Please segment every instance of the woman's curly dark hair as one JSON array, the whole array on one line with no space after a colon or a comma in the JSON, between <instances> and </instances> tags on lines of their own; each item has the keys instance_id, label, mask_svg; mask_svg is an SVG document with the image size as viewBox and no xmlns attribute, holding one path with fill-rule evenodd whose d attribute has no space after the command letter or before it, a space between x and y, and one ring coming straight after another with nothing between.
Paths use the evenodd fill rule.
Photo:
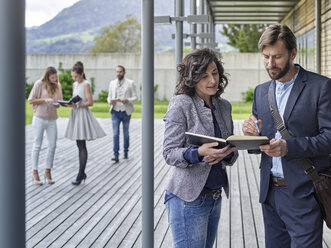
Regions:
<instances>
[{"instance_id":1,"label":"woman's curly dark hair","mask_svg":"<svg viewBox=\"0 0 331 248\"><path fill-rule=\"evenodd\" d=\"M186 55L182 63L177 66L179 74L178 82L176 86L175 95L186 94L192 97L195 93L195 85L200 81L207 69L210 63L215 62L218 70L219 76L219 84L217 92L215 96L219 97L223 93L225 88L228 84L228 80L224 72L221 60L221 54L212 50L208 48L204 48L195 50Z\"/></svg>"}]
</instances>

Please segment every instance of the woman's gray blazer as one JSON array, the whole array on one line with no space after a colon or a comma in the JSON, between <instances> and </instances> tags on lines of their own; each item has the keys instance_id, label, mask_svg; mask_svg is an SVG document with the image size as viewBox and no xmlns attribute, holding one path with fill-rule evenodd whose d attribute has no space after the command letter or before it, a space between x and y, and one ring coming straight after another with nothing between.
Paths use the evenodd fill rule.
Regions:
<instances>
[{"instance_id":1,"label":"woman's gray blazer","mask_svg":"<svg viewBox=\"0 0 331 248\"><path fill-rule=\"evenodd\" d=\"M211 167L208 163L202 162L195 164L189 164L184 157L184 153L192 146L187 143L185 136L186 131L205 135L214 136L214 128L211 110L204 106L204 102L199 96L195 95L191 97L185 94L173 96L169 104L168 110L164 117L165 127L163 149L163 155L167 163L173 166L172 172L166 190L183 200L190 202L195 200L200 194L207 180ZM229 102L221 98L212 97L212 103L216 110L215 115L222 134L222 138L226 138L233 134L233 125L231 113L231 106ZM221 161L223 165L233 165L239 155L236 150L230 162ZM224 190L228 197L229 185Z\"/></svg>"}]
</instances>

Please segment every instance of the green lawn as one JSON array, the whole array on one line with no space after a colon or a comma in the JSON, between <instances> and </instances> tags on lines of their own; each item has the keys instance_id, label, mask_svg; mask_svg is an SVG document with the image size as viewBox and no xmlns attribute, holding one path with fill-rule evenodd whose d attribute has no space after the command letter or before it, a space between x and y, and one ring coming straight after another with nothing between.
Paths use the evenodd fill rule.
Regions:
<instances>
[{"instance_id":1,"label":"green lawn","mask_svg":"<svg viewBox=\"0 0 331 248\"><path fill-rule=\"evenodd\" d=\"M247 119L251 112L252 104L250 103L232 103L232 115L233 119ZM107 103L99 102L94 102L94 106L90 108L94 115L98 118L110 118L109 110L109 106ZM155 101L154 110L154 117L157 119L162 119L167 110L168 106L168 101ZM32 120L33 110L32 112L32 107L26 100L26 125L31 124ZM132 118L141 118L141 101L134 103L135 111L132 115ZM67 107L60 107L58 110L59 117L69 117L71 108Z\"/></svg>"}]
</instances>

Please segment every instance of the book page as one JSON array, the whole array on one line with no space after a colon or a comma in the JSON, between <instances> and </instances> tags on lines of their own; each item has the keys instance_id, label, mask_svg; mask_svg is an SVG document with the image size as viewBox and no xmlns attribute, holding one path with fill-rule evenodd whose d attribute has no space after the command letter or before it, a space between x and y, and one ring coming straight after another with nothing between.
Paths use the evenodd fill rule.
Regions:
<instances>
[{"instance_id":1,"label":"book page","mask_svg":"<svg viewBox=\"0 0 331 248\"><path fill-rule=\"evenodd\" d=\"M267 136L249 136L237 135L233 135L231 136L230 136L226 139L227 141L234 140L269 140Z\"/></svg>"}]
</instances>

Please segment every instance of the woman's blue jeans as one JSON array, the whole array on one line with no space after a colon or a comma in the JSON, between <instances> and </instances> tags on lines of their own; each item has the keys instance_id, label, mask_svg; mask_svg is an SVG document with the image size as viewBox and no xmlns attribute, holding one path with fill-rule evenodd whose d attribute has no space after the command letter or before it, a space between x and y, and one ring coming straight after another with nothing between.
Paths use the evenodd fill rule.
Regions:
<instances>
[{"instance_id":1,"label":"woman's blue jeans","mask_svg":"<svg viewBox=\"0 0 331 248\"><path fill-rule=\"evenodd\" d=\"M168 221L172 232L173 240L173 248L212 248L215 240L220 216L222 198L220 196L216 201L211 197L207 197L204 195L200 195L194 202L188 202L184 201L177 197L173 197L166 202L166 207L168 215Z\"/></svg>"},{"instance_id":2,"label":"woman's blue jeans","mask_svg":"<svg viewBox=\"0 0 331 248\"><path fill-rule=\"evenodd\" d=\"M111 112L112 116L113 136L113 147L114 155L117 156L119 155L119 143L120 123L122 122L123 127L124 143L124 153L128 152L129 148L129 127L131 115L126 115L128 114L124 111L116 111L112 110Z\"/></svg>"}]
</instances>

